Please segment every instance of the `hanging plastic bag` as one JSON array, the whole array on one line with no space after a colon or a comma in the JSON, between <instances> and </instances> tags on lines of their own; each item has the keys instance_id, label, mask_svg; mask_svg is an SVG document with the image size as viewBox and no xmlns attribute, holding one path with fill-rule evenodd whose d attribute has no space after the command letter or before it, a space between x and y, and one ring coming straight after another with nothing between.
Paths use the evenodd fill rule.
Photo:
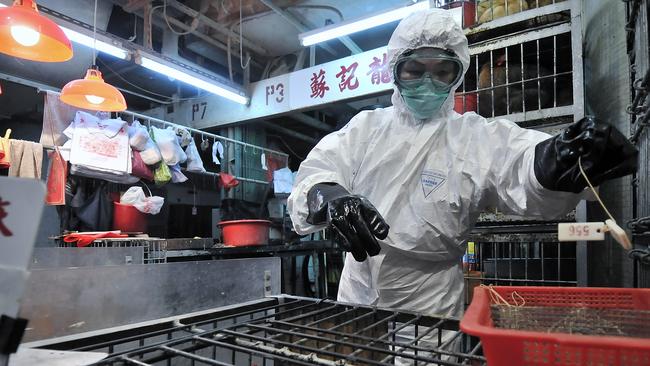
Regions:
<instances>
[{"instance_id":1,"label":"hanging plastic bag","mask_svg":"<svg viewBox=\"0 0 650 366\"><path fill-rule=\"evenodd\" d=\"M212 152L212 159L214 163L214 164L219 165L221 164L219 157L220 155L223 159L224 149L223 144L219 141L215 141L213 145Z\"/></svg>"},{"instance_id":2,"label":"hanging plastic bag","mask_svg":"<svg viewBox=\"0 0 650 366\"><path fill-rule=\"evenodd\" d=\"M58 149L49 153L48 154L50 162L47 179L47 193L45 199L45 203L48 205L65 205L65 188L68 171L68 164L63 158Z\"/></svg>"},{"instance_id":3,"label":"hanging plastic bag","mask_svg":"<svg viewBox=\"0 0 650 366\"><path fill-rule=\"evenodd\" d=\"M178 165L170 166L170 169L173 183L182 183L188 180L188 178L183 174L181 170L180 165L176 164Z\"/></svg>"},{"instance_id":4,"label":"hanging plastic bag","mask_svg":"<svg viewBox=\"0 0 650 366\"><path fill-rule=\"evenodd\" d=\"M138 151L142 151L145 150L150 139L150 137L146 128L140 124L138 120L135 120L128 128L127 130L129 138L129 143L132 148Z\"/></svg>"},{"instance_id":5,"label":"hanging plastic bag","mask_svg":"<svg viewBox=\"0 0 650 366\"><path fill-rule=\"evenodd\" d=\"M133 150L132 153L132 175L150 181L154 181L154 176L153 172L144 162L139 151Z\"/></svg>"},{"instance_id":6,"label":"hanging plastic bag","mask_svg":"<svg viewBox=\"0 0 650 366\"><path fill-rule=\"evenodd\" d=\"M233 176L229 174L225 173L219 173L219 184L227 190L231 188L235 187L239 185L239 181Z\"/></svg>"},{"instance_id":7,"label":"hanging plastic bag","mask_svg":"<svg viewBox=\"0 0 650 366\"><path fill-rule=\"evenodd\" d=\"M164 198L157 196L152 196L150 191L150 197L146 197L142 188L137 186L132 186L120 197L120 203L133 206L141 212L148 214L155 215L159 213L164 203Z\"/></svg>"},{"instance_id":8,"label":"hanging plastic bag","mask_svg":"<svg viewBox=\"0 0 650 366\"><path fill-rule=\"evenodd\" d=\"M180 145L174 129L170 127L166 129L161 129L154 127L151 128L153 137L161 153L163 161L168 165L175 165L186 161L187 157Z\"/></svg>"},{"instance_id":9,"label":"hanging plastic bag","mask_svg":"<svg viewBox=\"0 0 650 366\"><path fill-rule=\"evenodd\" d=\"M154 172L154 180L156 184L156 185L161 186L169 182L172 178L170 170L168 166L163 162L161 162Z\"/></svg>"},{"instance_id":10,"label":"hanging plastic bag","mask_svg":"<svg viewBox=\"0 0 650 366\"><path fill-rule=\"evenodd\" d=\"M195 144L194 140L192 140L185 150L187 157L187 171L194 172L206 172L206 169L204 167L203 162L199 154L199 152Z\"/></svg>"},{"instance_id":11,"label":"hanging plastic bag","mask_svg":"<svg viewBox=\"0 0 650 366\"><path fill-rule=\"evenodd\" d=\"M148 165L154 165L162 161L162 156L156 144L153 140L149 139L145 146L144 150L140 151L140 155L144 163Z\"/></svg>"},{"instance_id":12,"label":"hanging plastic bag","mask_svg":"<svg viewBox=\"0 0 650 366\"><path fill-rule=\"evenodd\" d=\"M179 127L177 127L173 130L175 130L180 146L183 148L187 147L193 140L193 139L190 133L187 129Z\"/></svg>"}]
</instances>

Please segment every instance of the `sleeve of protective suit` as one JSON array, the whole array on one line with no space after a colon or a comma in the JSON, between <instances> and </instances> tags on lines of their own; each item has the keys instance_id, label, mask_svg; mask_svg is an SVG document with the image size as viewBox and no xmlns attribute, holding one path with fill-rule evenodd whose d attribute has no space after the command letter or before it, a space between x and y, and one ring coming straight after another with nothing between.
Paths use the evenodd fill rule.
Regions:
<instances>
[{"instance_id":1,"label":"sleeve of protective suit","mask_svg":"<svg viewBox=\"0 0 650 366\"><path fill-rule=\"evenodd\" d=\"M506 120L498 120L490 122L483 122L483 127L476 136L484 136L486 140L479 144L479 151L482 156L490 156L489 168L486 173L481 208L490 207L496 207L502 212L531 218L552 219L563 215L575 208L579 201L588 197L588 192L576 193L553 191L544 188L537 179L534 171L535 147L538 143L551 137L547 134L539 131L521 128L514 123Z\"/></svg>"},{"instance_id":2,"label":"sleeve of protective suit","mask_svg":"<svg viewBox=\"0 0 650 366\"><path fill-rule=\"evenodd\" d=\"M288 199L288 210L296 232L300 235L305 235L323 229L326 225L311 225L306 220L309 213L307 201L307 195L311 187L319 183L336 183L352 193L352 182L353 172L360 163L360 158L357 158L367 144L367 137L368 131L364 131L363 126L368 118L369 112L362 112L356 116L342 129L326 136L315 146L300 166L296 178L292 192Z\"/></svg>"}]
</instances>

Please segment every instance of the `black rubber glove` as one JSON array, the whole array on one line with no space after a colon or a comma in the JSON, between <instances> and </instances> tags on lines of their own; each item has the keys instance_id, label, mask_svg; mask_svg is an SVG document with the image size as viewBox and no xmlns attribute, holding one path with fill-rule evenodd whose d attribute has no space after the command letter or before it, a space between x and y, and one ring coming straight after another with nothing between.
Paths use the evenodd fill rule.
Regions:
<instances>
[{"instance_id":1,"label":"black rubber glove","mask_svg":"<svg viewBox=\"0 0 650 366\"><path fill-rule=\"evenodd\" d=\"M311 188L308 194L309 215L306 221L311 224L320 224L325 223L334 231L336 241L345 250L351 252L354 258L359 262L364 261L367 257L379 254L381 248L376 239L384 240L388 235L389 227L374 206L364 197L351 194L338 184L332 183L320 183Z\"/></svg>"},{"instance_id":2,"label":"black rubber glove","mask_svg":"<svg viewBox=\"0 0 650 366\"><path fill-rule=\"evenodd\" d=\"M620 131L608 124L591 117L587 117L569 126L560 134L538 144L535 149L534 173L543 187L552 190L579 193L588 185L580 172L578 162L579 156L584 171L592 184L596 186L607 180L631 174L637 170L638 158L638 150Z\"/></svg>"}]
</instances>

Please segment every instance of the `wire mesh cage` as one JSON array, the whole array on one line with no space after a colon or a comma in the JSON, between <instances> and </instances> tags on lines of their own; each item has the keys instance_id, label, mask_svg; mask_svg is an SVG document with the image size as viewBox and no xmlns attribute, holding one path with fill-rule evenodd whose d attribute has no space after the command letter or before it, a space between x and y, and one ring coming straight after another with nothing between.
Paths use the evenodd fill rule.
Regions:
<instances>
[{"instance_id":1,"label":"wire mesh cage","mask_svg":"<svg viewBox=\"0 0 650 366\"><path fill-rule=\"evenodd\" d=\"M497 19L524 11L562 2L566 0L478 0L476 8L475 21L477 24L492 21Z\"/></svg>"},{"instance_id":2,"label":"wire mesh cage","mask_svg":"<svg viewBox=\"0 0 650 366\"><path fill-rule=\"evenodd\" d=\"M477 339L468 336L459 331L459 320L328 301L282 296L262 300L171 322L124 330L45 345L51 349L108 352L109 357L97 365L247 365L254 366L279 364L286 365L394 365L396 361L412 364L447 365L485 365L485 359L480 355L481 346ZM414 331L412 338L402 338L401 334L406 328Z\"/></svg>"},{"instance_id":3,"label":"wire mesh cage","mask_svg":"<svg viewBox=\"0 0 650 366\"><path fill-rule=\"evenodd\" d=\"M559 286L570 287L577 286L578 280L579 263L577 259L577 244L568 242L561 243L557 241L557 234L550 232L557 225L535 225L525 226L521 225L516 227L506 226L502 228L503 233L509 230L533 231L521 233L488 234L474 232L468 246L472 249L471 260L465 273L465 295L466 305L471 303L474 288L482 284L487 285L510 286ZM543 231L533 232L541 228L549 229Z\"/></svg>"},{"instance_id":4,"label":"wire mesh cage","mask_svg":"<svg viewBox=\"0 0 650 366\"><path fill-rule=\"evenodd\" d=\"M122 239L118 238L114 239L102 239L96 240L87 246L86 248L122 248L139 247L143 248L144 255L142 264L167 263L167 247L166 240L162 239L140 238L135 237L133 238L126 238ZM61 240L57 240L57 246L63 248L76 248L76 243L68 243Z\"/></svg>"},{"instance_id":5,"label":"wire mesh cage","mask_svg":"<svg viewBox=\"0 0 650 366\"><path fill-rule=\"evenodd\" d=\"M505 117L516 122L524 122L524 127L533 126L535 121L542 120L547 124L549 119L569 121L573 120L574 112L571 107L574 103L574 74L575 62L571 31L569 24L561 24L506 37L470 46L471 61L463 83L456 94L456 110L460 112L473 111L487 118Z\"/></svg>"}]
</instances>

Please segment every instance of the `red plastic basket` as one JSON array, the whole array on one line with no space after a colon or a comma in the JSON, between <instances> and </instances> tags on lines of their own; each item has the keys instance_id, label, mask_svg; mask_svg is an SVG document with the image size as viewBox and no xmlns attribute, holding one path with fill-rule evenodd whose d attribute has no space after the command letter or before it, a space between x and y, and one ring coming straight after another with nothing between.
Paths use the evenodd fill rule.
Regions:
<instances>
[{"instance_id":1,"label":"red plastic basket","mask_svg":"<svg viewBox=\"0 0 650 366\"><path fill-rule=\"evenodd\" d=\"M650 366L650 339L612 336L593 336L500 329L494 327L490 310L491 300L488 287L477 287L474 291L473 299L460 324L460 328L466 333L480 337L485 355L489 366L548 365L565 365L576 366L580 365L601 366ZM526 306L613 308L636 310L650 310L650 289L596 288L552 287L502 287L493 287L504 299L510 299L514 290L524 298Z\"/></svg>"}]
</instances>

